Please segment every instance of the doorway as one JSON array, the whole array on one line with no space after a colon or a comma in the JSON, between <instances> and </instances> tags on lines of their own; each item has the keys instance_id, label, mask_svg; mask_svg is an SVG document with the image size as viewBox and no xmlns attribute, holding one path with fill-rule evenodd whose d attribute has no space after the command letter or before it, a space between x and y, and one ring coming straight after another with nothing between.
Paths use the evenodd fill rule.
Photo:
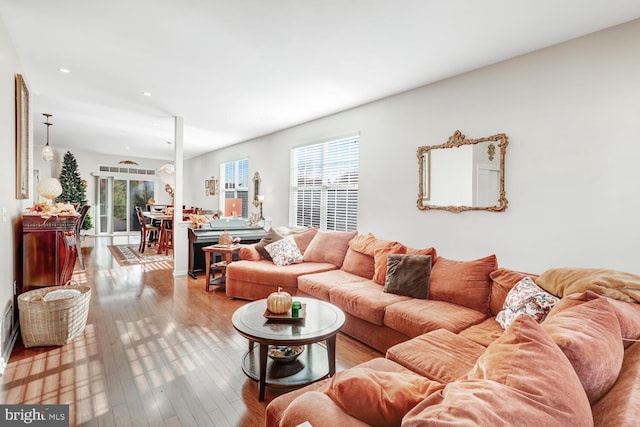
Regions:
<instances>
[{"instance_id":1,"label":"doorway","mask_svg":"<svg viewBox=\"0 0 640 427\"><path fill-rule=\"evenodd\" d=\"M136 205L144 208L148 200L154 197L154 181L137 179L105 176L98 176L97 181L97 209L96 234L129 233L140 229L135 210Z\"/></svg>"}]
</instances>

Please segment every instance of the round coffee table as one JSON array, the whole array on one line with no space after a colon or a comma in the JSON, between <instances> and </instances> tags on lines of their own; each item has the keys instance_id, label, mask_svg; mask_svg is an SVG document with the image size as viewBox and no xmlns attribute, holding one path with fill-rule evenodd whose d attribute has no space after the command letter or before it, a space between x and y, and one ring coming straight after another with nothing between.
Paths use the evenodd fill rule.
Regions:
<instances>
[{"instance_id":1,"label":"round coffee table","mask_svg":"<svg viewBox=\"0 0 640 427\"><path fill-rule=\"evenodd\" d=\"M249 349L243 357L242 368L245 374L259 383L259 401L264 401L265 386L285 388L297 388L335 374L335 360L336 336L345 321L345 315L339 308L327 302L303 297L294 297L294 301L300 301L304 308L304 318L296 320L266 318L266 300L253 301L236 310L232 317L232 324L238 332L249 340ZM292 346L306 345L305 349L294 361L285 363L268 359L268 345ZM326 350L318 343L326 340ZM258 349L254 348L254 343L259 343Z\"/></svg>"}]
</instances>

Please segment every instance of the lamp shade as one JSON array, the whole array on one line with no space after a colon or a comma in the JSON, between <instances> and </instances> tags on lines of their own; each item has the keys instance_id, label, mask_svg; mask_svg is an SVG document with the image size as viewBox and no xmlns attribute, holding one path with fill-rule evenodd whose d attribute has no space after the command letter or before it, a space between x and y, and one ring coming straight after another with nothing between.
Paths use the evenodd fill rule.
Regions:
<instances>
[{"instance_id":1,"label":"lamp shade","mask_svg":"<svg viewBox=\"0 0 640 427\"><path fill-rule=\"evenodd\" d=\"M165 164L163 164L158 170L159 173L168 174L174 174L175 172L175 167L173 164L169 163Z\"/></svg>"},{"instance_id":2,"label":"lamp shade","mask_svg":"<svg viewBox=\"0 0 640 427\"><path fill-rule=\"evenodd\" d=\"M53 150L49 144L46 144L43 149L41 154L43 159L46 161L50 161L53 159L54 155L54 154Z\"/></svg>"},{"instance_id":3,"label":"lamp shade","mask_svg":"<svg viewBox=\"0 0 640 427\"><path fill-rule=\"evenodd\" d=\"M44 178L39 181L37 188L39 194L44 198L52 200L56 198L62 194L62 188L60 183L57 178Z\"/></svg>"}]
</instances>

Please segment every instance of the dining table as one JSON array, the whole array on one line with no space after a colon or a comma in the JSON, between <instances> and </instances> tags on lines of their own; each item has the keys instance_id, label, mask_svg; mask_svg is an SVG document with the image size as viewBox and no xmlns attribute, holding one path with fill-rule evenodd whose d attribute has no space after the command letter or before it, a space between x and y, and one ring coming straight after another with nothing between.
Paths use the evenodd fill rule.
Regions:
<instances>
[{"instance_id":1,"label":"dining table","mask_svg":"<svg viewBox=\"0 0 640 427\"><path fill-rule=\"evenodd\" d=\"M162 211L158 212L150 211L143 211L143 216L154 221L160 222L160 232L158 238L158 244L157 253L159 254L167 251L168 244L167 229L172 227L173 215Z\"/></svg>"}]
</instances>

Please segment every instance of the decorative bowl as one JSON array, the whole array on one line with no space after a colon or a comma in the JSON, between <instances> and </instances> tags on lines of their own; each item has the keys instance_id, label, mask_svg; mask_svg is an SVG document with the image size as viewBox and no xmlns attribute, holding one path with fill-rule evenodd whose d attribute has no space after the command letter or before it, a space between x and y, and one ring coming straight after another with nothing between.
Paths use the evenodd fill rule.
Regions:
<instances>
[{"instance_id":1,"label":"decorative bowl","mask_svg":"<svg viewBox=\"0 0 640 427\"><path fill-rule=\"evenodd\" d=\"M296 360L299 355L304 351L304 346L269 346L268 355L270 358L277 362L284 363L288 363Z\"/></svg>"}]
</instances>

